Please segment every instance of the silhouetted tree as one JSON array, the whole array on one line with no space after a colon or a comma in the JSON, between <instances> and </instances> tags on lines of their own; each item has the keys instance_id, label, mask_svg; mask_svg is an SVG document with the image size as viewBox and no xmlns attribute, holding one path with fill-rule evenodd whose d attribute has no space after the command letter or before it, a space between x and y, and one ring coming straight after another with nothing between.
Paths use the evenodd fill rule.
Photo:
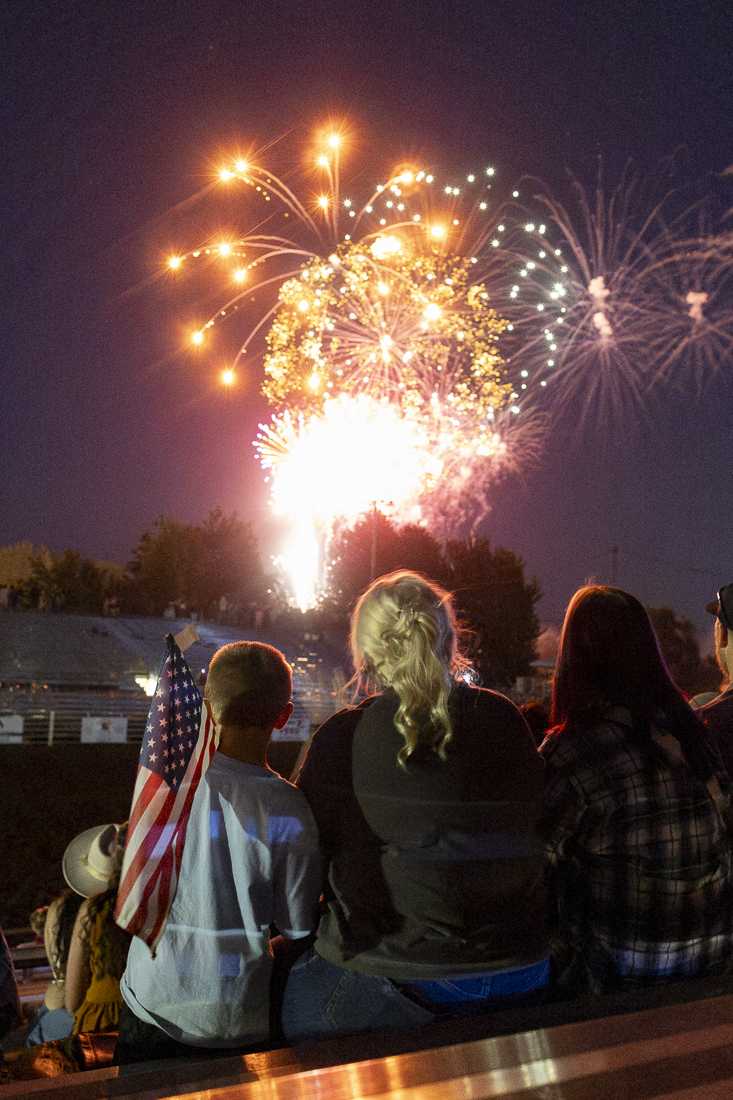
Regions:
<instances>
[{"instance_id":1,"label":"silhouetted tree","mask_svg":"<svg viewBox=\"0 0 733 1100\"><path fill-rule=\"evenodd\" d=\"M468 646L473 661L485 686L508 689L517 678L529 674L535 655L535 643L540 629L535 607L541 594L537 579L525 580L524 563L520 556L504 548L492 549L488 539L481 537L448 541L445 553L448 567L445 581L455 595L456 604L463 620L469 629Z\"/></svg>"},{"instance_id":2,"label":"silhouetted tree","mask_svg":"<svg viewBox=\"0 0 733 1100\"><path fill-rule=\"evenodd\" d=\"M414 570L440 581L445 573L445 564L440 545L426 529L416 525L395 526L378 511L365 517L352 528L341 532L332 545L330 577L333 601L345 616L350 613L358 597L375 577L400 569Z\"/></svg>"},{"instance_id":3,"label":"silhouetted tree","mask_svg":"<svg viewBox=\"0 0 733 1100\"><path fill-rule=\"evenodd\" d=\"M234 514L228 515L216 507L199 526L185 524L163 517L157 520L152 529L141 536L129 566L131 583L124 602L129 608L150 614L161 614L169 604L176 604L206 615L215 612L222 596L233 602L249 601L259 596L262 585L262 571L255 537L250 525Z\"/></svg>"},{"instance_id":4,"label":"silhouetted tree","mask_svg":"<svg viewBox=\"0 0 733 1100\"><path fill-rule=\"evenodd\" d=\"M195 532L196 551L192 579L192 602L205 613L210 613L215 608L222 596L234 602L256 600L261 594L264 579L255 535L250 524L241 520L235 513L227 515L219 508L214 508Z\"/></svg>"},{"instance_id":5,"label":"silhouetted tree","mask_svg":"<svg viewBox=\"0 0 733 1100\"><path fill-rule=\"evenodd\" d=\"M32 559L32 569L29 583L35 593L40 606L66 612L95 614L101 612L105 595L110 586L110 578L92 560L84 558L76 551L66 550L60 556L47 552Z\"/></svg>"},{"instance_id":6,"label":"silhouetted tree","mask_svg":"<svg viewBox=\"0 0 733 1100\"><path fill-rule=\"evenodd\" d=\"M693 695L700 692L719 689L721 676L713 659L701 657L695 626L690 620L677 614L671 609L666 607L658 608L647 608L659 642L660 648L673 680L681 690Z\"/></svg>"},{"instance_id":7,"label":"silhouetted tree","mask_svg":"<svg viewBox=\"0 0 733 1100\"><path fill-rule=\"evenodd\" d=\"M0 585L6 585L20 587L31 579L34 560L41 558L48 553L44 547L34 547L32 543L28 540L0 547Z\"/></svg>"},{"instance_id":8,"label":"silhouetted tree","mask_svg":"<svg viewBox=\"0 0 733 1100\"><path fill-rule=\"evenodd\" d=\"M188 604L192 593L197 548L195 528L161 516L154 524L152 530L143 533L135 549L129 567L132 583L124 598L128 609L150 614L161 614L169 604Z\"/></svg>"}]
</instances>

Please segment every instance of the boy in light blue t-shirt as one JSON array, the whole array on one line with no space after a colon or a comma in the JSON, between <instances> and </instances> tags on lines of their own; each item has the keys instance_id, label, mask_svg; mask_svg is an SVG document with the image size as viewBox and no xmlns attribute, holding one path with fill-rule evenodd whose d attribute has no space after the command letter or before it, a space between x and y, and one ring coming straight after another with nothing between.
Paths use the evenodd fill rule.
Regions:
<instances>
[{"instance_id":1,"label":"boy in light blue t-shirt","mask_svg":"<svg viewBox=\"0 0 733 1100\"><path fill-rule=\"evenodd\" d=\"M133 939L120 989L124 1000L117 1053L119 1064L179 1055L194 1048L230 1049L261 1044L270 1038L270 989L273 967L271 927L289 941L307 937L315 926L321 883L317 829L304 795L266 766L266 749L273 730L283 728L292 713L292 670L279 650L260 643L241 641L220 648L211 661L205 693L220 738L217 751L194 796L176 894L154 959L142 940Z\"/></svg>"}]
</instances>

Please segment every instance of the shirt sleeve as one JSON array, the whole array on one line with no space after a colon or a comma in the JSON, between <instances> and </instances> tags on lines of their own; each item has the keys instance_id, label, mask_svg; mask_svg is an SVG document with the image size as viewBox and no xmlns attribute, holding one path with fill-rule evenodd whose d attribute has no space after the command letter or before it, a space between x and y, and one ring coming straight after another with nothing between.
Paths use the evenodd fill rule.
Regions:
<instances>
[{"instance_id":1,"label":"shirt sleeve","mask_svg":"<svg viewBox=\"0 0 733 1100\"><path fill-rule=\"evenodd\" d=\"M506 716L507 736L514 739L515 750L521 758L521 766L522 770L536 776L542 777L544 770L544 761L538 752L537 745L527 722L523 715L515 705L511 701Z\"/></svg>"},{"instance_id":2,"label":"shirt sleeve","mask_svg":"<svg viewBox=\"0 0 733 1100\"><path fill-rule=\"evenodd\" d=\"M311 805L317 800L317 792L319 765L318 760L320 746L319 735L323 727L319 727L313 735L300 769L294 780L295 784L305 795Z\"/></svg>"},{"instance_id":3,"label":"shirt sleeve","mask_svg":"<svg viewBox=\"0 0 733 1100\"><path fill-rule=\"evenodd\" d=\"M540 824L540 834L544 842L546 859L550 867L555 867L568 857L568 848L579 835L582 820L586 810L586 803L582 793L573 779L568 768L555 766L547 760L545 780L542 818Z\"/></svg>"},{"instance_id":4,"label":"shirt sleeve","mask_svg":"<svg viewBox=\"0 0 733 1100\"><path fill-rule=\"evenodd\" d=\"M307 936L315 929L318 919L318 907L321 890L321 864L317 828L307 805L300 805L298 815L289 819L291 823L290 834L285 843L278 845L278 853L275 865L273 915L275 924L281 935L288 939L299 939Z\"/></svg>"},{"instance_id":5,"label":"shirt sleeve","mask_svg":"<svg viewBox=\"0 0 733 1100\"><path fill-rule=\"evenodd\" d=\"M301 769L295 781L296 785L306 797L317 826L325 869L332 853L339 845L345 787L351 783L350 735L359 715L356 710L346 715L342 713L334 716L315 732Z\"/></svg>"},{"instance_id":6,"label":"shirt sleeve","mask_svg":"<svg viewBox=\"0 0 733 1100\"><path fill-rule=\"evenodd\" d=\"M464 689L461 693L464 703L457 720L464 721L473 731L473 758L470 768L469 790L474 798L512 802L526 805L525 816L534 829L542 810L543 779L545 766L524 717L512 702L500 694L486 690Z\"/></svg>"},{"instance_id":7,"label":"shirt sleeve","mask_svg":"<svg viewBox=\"0 0 733 1100\"><path fill-rule=\"evenodd\" d=\"M718 780L723 795L729 803L733 794L732 779L729 769L731 764L724 759L720 741L709 728L705 727L703 731L703 735L712 760L714 772ZM730 715L733 721L733 710Z\"/></svg>"}]
</instances>

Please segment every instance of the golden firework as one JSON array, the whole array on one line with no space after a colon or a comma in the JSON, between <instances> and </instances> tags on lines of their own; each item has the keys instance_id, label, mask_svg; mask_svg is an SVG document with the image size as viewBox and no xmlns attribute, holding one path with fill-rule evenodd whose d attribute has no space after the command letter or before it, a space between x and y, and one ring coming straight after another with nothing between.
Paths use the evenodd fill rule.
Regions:
<instances>
[{"instance_id":1,"label":"golden firework","mask_svg":"<svg viewBox=\"0 0 733 1100\"><path fill-rule=\"evenodd\" d=\"M492 306L487 287L471 281L473 260L437 249L421 230L407 239L384 236L341 244L326 262L318 257L306 264L298 276L283 282L266 342L263 393L274 406L294 405L316 411L328 397L345 392L385 396L412 416L430 415L438 403L446 415L470 418L474 431L511 403L514 392L497 341L508 325Z\"/></svg>"}]
</instances>

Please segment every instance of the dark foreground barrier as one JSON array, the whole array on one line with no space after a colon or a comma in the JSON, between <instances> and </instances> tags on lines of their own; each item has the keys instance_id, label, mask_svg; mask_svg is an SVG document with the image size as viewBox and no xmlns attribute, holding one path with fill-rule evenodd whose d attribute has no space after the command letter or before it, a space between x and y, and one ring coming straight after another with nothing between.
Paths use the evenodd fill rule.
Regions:
<instances>
[{"instance_id":1,"label":"dark foreground barrier","mask_svg":"<svg viewBox=\"0 0 733 1100\"><path fill-rule=\"evenodd\" d=\"M673 1096L677 1100L728 1100L733 1094L733 979L696 981L635 993L495 1013L435 1024L413 1033L376 1033L244 1056L198 1061L194 1058L93 1071L50 1081L25 1082L0 1087L0 1097L32 1097L36 1100L90 1100L97 1097L186 1098L202 1100L341 1100L354 1097L408 1100L480 1100L499 1097L527 1100L646 1100Z\"/></svg>"},{"instance_id":2,"label":"dark foreground barrier","mask_svg":"<svg viewBox=\"0 0 733 1100\"><path fill-rule=\"evenodd\" d=\"M62 855L68 842L85 828L106 822L125 820L129 812L140 746L129 744L61 744L57 745L0 745L0 768L2 772L2 843L0 847L0 927L26 927L32 909L49 901L64 888L61 866ZM271 766L288 777L302 747L299 742L277 742L269 748Z\"/></svg>"}]
</instances>

